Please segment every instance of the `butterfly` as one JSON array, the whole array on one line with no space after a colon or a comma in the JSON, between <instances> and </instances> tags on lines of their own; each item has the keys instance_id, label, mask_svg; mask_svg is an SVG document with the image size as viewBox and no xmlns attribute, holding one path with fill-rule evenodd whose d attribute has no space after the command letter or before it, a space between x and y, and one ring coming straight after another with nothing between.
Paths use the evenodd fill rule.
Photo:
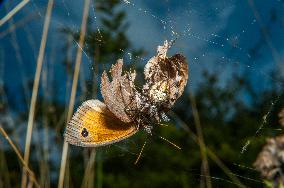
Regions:
<instances>
[{"instance_id":1,"label":"butterfly","mask_svg":"<svg viewBox=\"0 0 284 188\"><path fill-rule=\"evenodd\" d=\"M145 83L141 89L136 88L135 83L136 71L127 71L122 75L123 61L121 58L110 68L111 80L109 78L105 70L101 77L101 93L105 103L98 100L87 100L79 107L67 125L64 135L65 140L69 143L74 145L86 147L95 147L107 145L123 140L137 133L140 129L144 129L147 133L151 134L154 125L162 121L169 121L166 113L174 104L178 98L182 95L188 79L188 65L184 56L180 54L176 54L171 57L165 56L170 45L166 40L163 46L158 46L157 55L151 58L146 64L144 69Z\"/></svg>"}]
</instances>

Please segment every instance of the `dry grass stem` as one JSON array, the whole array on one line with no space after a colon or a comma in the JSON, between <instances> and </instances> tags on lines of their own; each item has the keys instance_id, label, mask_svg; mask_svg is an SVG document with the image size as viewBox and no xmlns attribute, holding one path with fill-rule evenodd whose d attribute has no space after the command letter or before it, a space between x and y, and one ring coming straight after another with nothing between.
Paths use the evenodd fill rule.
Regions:
<instances>
[{"instance_id":1,"label":"dry grass stem","mask_svg":"<svg viewBox=\"0 0 284 188\"><path fill-rule=\"evenodd\" d=\"M32 94L29 113L27 130L25 148L24 161L28 164L30 152L30 147L32 134L33 124L34 123L35 107L37 98L39 83L41 72L46 44L48 31L50 23L51 14L53 6L54 0L49 0L48 3L45 19L44 24L42 37L40 45L39 53L37 61L37 64L35 76L33 86ZM25 169L23 169L22 184L22 188L26 187L26 183L27 179L26 176Z\"/></svg>"},{"instance_id":2,"label":"dry grass stem","mask_svg":"<svg viewBox=\"0 0 284 188\"><path fill-rule=\"evenodd\" d=\"M42 176L42 184L40 184L44 187L50 187L50 174L48 160L49 162L49 139L48 114L48 110L52 109L52 105L48 104L46 107L47 109L43 111L42 117L43 116L42 122L44 129L44 133L43 138L44 140L42 145L43 149L42 154L42 159L38 159L41 161L41 168L40 168ZM48 76L49 70L47 64L44 65L42 72L42 87L44 91L45 91L43 95L45 100L48 100L48 96L52 94L51 93L48 89L47 84L48 86ZM54 62L54 60L50 59L50 62ZM55 56L54 54L50 57L54 57Z\"/></svg>"},{"instance_id":3,"label":"dry grass stem","mask_svg":"<svg viewBox=\"0 0 284 188\"><path fill-rule=\"evenodd\" d=\"M79 41L79 45L77 49L77 53L76 57L75 68L73 78L71 93L68 110L67 117L67 122L69 121L73 113L75 100L77 86L78 82L78 78L80 70L81 60L82 56L82 52L84 41L86 31L87 21L89 10L90 4L90 0L85 0L81 28L80 36ZM60 170L58 186L58 188L62 188L63 187L66 165L68 150L68 143L64 141L62 154Z\"/></svg>"},{"instance_id":4,"label":"dry grass stem","mask_svg":"<svg viewBox=\"0 0 284 188\"><path fill-rule=\"evenodd\" d=\"M88 164L87 162L86 168L83 179L82 183L81 188L90 188L94 187L94 177L95 173L94 172L95 166L96 152L96 148L93 148L89 157Z\"/></svg>"},{"instance_id":5,"label":"dry grass stem","mask_svg":"<svg viewBox=\"0 0 284 188\"><path fill-rule=\"evenodd\" d=\"M10 26L5 30L1 32L0 33L0 39L3 38L10 33L14 31L18 28L23 26L33 19L37 17L38 16L34 13L32 13L28 15L18 21L12 25Z\"/></svg>"},{"instance_id":6,"label":"dry grass stem","mask_svg":"<svg viewBox=\"0 0 284 188\"><path fill-rule=\"evenodd\" d=\"M6 22L20 10L31 0L24 0L20 3L13 9L8 13L7 13L5 17L3 17L0 21L0 27Z\"/></svg>"},{"instance_id":7,"label":"dry grass stem","mask_svg":"<svg viewBox=\"0 0 284 188\"><path fill-rule=\"evenodd\" d=\"M224 172L232 181L234 183L240 187L246 187L246 186L242 184L238 177L232 173L228 167L223 163L217 155L206 146L205 147L206 150L205 150L210 158L221 168ZM193 140L195 142L199 145L200 144L198 140L198 136L194 134L194 132L188 128L190 127L181 119L180 119L178 115L177 115L173 112L171 112L172 117L177 119L181 128L187 132Z\"/></svg>"},{"instance_id":8,"label":"dry grass stem","mask_svg":"<svg viewBox=\"0 0 284 188\"><path fill-rule=\"evenodd\" d=\"M137 158L134 164L137 165L138 162L141 157L143 151L146 144L146 140L143 145Z\"/></svg>"},{"instance_id":9,"label":"dry grass stem","mask_svg":"<svg viewBox=\"0 0 284 188\"><path fill-rule=\"evenodd\" d=\"M3 128L1 124L0 125L0 131L1 133L8 142L16 154L22 164L25 168L27 172L30 176L31 180L33 181L36 186L36 187L40 187L37 181L33 172L28 166L28 165L24 160L20 152L13 142L10 138L6 132Z\"/></svg>"},{"instance_id":10,"label":"dry grass stem","mask_svg":"<svg viewBox=\"0 0 284 188\"><path fill-rule=\"evenodd\" d=\"M201 169L203 174L204 172L204 176L203 176L205 179L207 188L211 188L212 186L210 176L210 171L208 163L206 151L206 147L203 136L200 120L199 115L197 108L195 99L192 93L190 91L189 95L192 109L193 116L194 118L194 122L197 132L198 140L200 148L201 155L202 161L202 165ZM204 178L201 178L201 185L203 184L204 186L203 179Z\"/></svg>"}]
</instances>

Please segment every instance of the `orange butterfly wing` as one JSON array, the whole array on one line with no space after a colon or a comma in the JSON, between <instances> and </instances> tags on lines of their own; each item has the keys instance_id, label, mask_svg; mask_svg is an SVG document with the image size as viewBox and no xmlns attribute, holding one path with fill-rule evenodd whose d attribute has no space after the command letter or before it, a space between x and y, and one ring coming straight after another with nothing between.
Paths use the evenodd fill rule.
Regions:
<instances>
[{"instance_id":1,"label":"orange butterfly wing","mask_svg":"<svg viewBox=\"0 0 284 188\"><path fill-rule=\"evenodd\" d=\"M88 100L83 103L78 109L67 126L64 135L66 141L71 144L79 146L88 147L94 147L106 145L114 143L122 140L131 136L137 132L138 130L136 126L132 124L123 122L117 118L107 109L106 105L98 100Z\"/></svg>"}]
</instances>

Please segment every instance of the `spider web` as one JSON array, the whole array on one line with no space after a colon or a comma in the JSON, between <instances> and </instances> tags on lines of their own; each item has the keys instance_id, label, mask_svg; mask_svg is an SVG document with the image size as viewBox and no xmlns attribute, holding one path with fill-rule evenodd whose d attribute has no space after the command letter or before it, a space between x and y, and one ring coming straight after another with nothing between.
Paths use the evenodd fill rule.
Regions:
<instances>
[{"instance_id":1,"label":"spider web","mask_svg":"<svg viewBox=\"0 0 284 188\"><path fill-rule=\"evenodd\" d=\"M239 150L239 160L250 152L250 146L256 138L260 136L267 137L262 129L272 129L267 121L275 106L280 100L283 88L283 44L284 36L283 32L284 6L283 1L269 1L258 3L251 0L241 2L232 0L228 1L221 0L216 2L204 1L182 1L178 3L174 1L155 2L149 1L133 1L123 0L117 9L125 11L127 15L126 19L130 24L126 33L134 47L146 49L149 54L134 57L139 59L143 65L155 54L157 45L161 45L164 40L175 41L173 46L170 50L170 54L179 53L183 54L188 58L190 74L188 91L196 91L203 80L202 74L205 70L213 74L218 73L219 87L226 87L226 83L236 74L243 76L244 71L258 92L268 88L267 84L271 83L275 84L279 91L277 96L270 103L268 110L259 119L260 123L258 129L254 130L254 135L248 135L246 141ZM0 27L0 38L3 42L0 46L1 57L4 62L15 60L17 68L22 70L9 75L15 69L7 63L1 64L1 87L10 80L15 80L16 85L22 84L22 79L14 79L18 72L28 80L33 78L33 68L40 42L42 23L45 14L46 2L31 1L26 8L22 8L23 12L11 19L3 31ZM67 27L76 32L80 32L80 26L84 2L60 0L55 2L52 15L45 60L45 66L48 71L42 77L42 83L50 86L56 79L66 83L70 82L70 78L61 76L65 69L60 65L64 56L60 53L64 44L59 42L64 34L57 30ZM105 161L114 158L136 156L139 150L136 140L130 140L124 143L102 148L99 160ZM256 187L263 184L263 180L240 175L240 171L245 170L258 174L253 167L237 162L228 165L238 168L237 172L227 172L239 178L242 184L237 183L228 178L210 175L211 181L216 183L220 182L224 185L246 186L243 180ZM87 70L93 70L93 58L88 55L88 46L81 47L75 38L70 37L70 43L73 49L79 48L83 51L82 65L79 80L79 93L87 92L87 86L84 80L90 76ZM89 21L98 32L102 31L99 14L96 9L93 1L89 10ZM17 134L18 140L17 142L23 152L24 142L23 128L17 128L14 120L8 125L17 130L12 132L13 138ZM56 166L60 164L61 147L55 147L49 152L50 160ZM42 138L49 140L56 140L56 133L52 133L46 139L42 130L38 129L33 137L38 143L48 142ZM59 88L57 92L59 101L64 101L68 105L68 91L70 91L70 84L65 87ZM180 169L183 173L192 175L197 182L206 175L200 173L198 169ZM18 112L25 111L25 107L11 106L8 109L7 121L11 122L11 118ZM130 63L133 59L133 52L120 50L125 54L124 61ZM177 124L182 129L184 123L192 126L193 122L184 122L177 120L172 116ZM20 2L12 1L6 7L6 13ZM40 94L48 100L52 98L42 90ZM173 165L164 164L164 169L176 169ZM55 169L50 179L56 180L58 175ZM12 100L7 97L0 99L8 103ZM111 152L112 148L119 149L119 154ZM153 156L147 156L147 150L143 157L150 160ZM270 73L277 70L278 78ZM73 149L78 153L83 151L80 149ZM182 151L178 151L180 156L186 153ZM15 51L15 57L8 51ZM74 60L74 53L69 57ZM53 62L52 66L46 62ZM84 99L77 99L78 103ZM149 140L145 136L141 139ZM23 54L32 54L28 57ZM50 73L54 78L48 77ZM27 96L31 95L26 90ZM150 143L158 140L153 139ZM102 38L102 42L107 39ZM133 162L129 162L130 167Z\"/></svg>"}]
</instances>

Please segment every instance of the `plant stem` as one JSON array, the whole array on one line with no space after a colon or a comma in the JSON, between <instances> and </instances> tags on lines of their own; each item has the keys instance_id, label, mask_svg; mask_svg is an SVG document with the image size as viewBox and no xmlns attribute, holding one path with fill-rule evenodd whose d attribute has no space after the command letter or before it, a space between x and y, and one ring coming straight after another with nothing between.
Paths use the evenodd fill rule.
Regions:
<instances>
[{"instance_id":1,"label":"plant stem","mask_svg":"<svg viewBox=\"0 0 284 188\"><path fill-rule=\"evenodd\" d=\"M207 188L212 188L210 176L210 171L208 163L206 151L206 147L203 136L200 120L195 99L192 93L190 91L189 96L190 100L194 119L195 125L197 131L197 135L201 153L202 163L201 167L202 175L204 172L204 178L201 178L201 187L205 186L203 185L203 181L205 178Z\"/></svg>"},{"instance_id":2,"label":"plant stem","mask_svg":"<svg viewBox=\"0 0 284 188\"><path fill-rule=\"evenodd\" d=\"M35 75L33 87L29 113L27 130L25 146L24 160L28 165L30 152L30 147L32 135L33 123L34 123L35 107L37 99L39 84L44 55L46 44L51 15L54 0L49 0L44 23L43 32L37 62L36 72ZM24 188L26 187L27 179L26 172L23 168L22 183L21 187Z\"/></svg>"},{"instance_id":3,"label":"plant stem","mask_svg":"<svg viewBox=\"0 0 284 188\"><path fill-rule=\"evenodd\" d=\"M4 17L0 20L0 27L6 22L20 10L31 0L24 0L20 3L13 9Z\"/></svg>"},{"instance_id":4,"label":"plant stem","mask_svg":"<svg viewBox=\"0 0 284 188\"><path fill-rule=\"evenodd\" d=\"M85 35L88 15L89 12L90 0L85 0L82 20L81 29L77 52L76 58L75 67L73 78L71 93L69 104L69 106L67 116L67 122L70 120L73 113L75 100L77 86L78 82L78 78L80 70L81 61ZM64 183L64 178L66 166L67 157L68 153L68 143L64 140L62 155L61 161L60 172L59 177L58 188L62 188Z\"/></svg>"},{"instance_id":5,"label":"plant stem","mask_svg":"<svg viewBox=\"0 0 284 188\"><path fill-rule=\"evenodd\" d=\"M230 171L230 170L222 161L211 149L205 146L206 148L206 150L205 150L210 158L221 168L224 172L232 181L234 183L238 186L241 187L245 187L247 186L243 185L236 175ZM179 122L182 129L186 131L190 136L193 140L195 142L199 145L198 138L185 122L177 115L173 112L171 112L172 117L178 120L176 121Z\"/></svg>"},{"instance_id":6,"label":"plant stem","mask_svg":"<svg viewBox=\"0 0 284 188\"><path fill-rule=\"evenodd\" d=\"M31 179L34 183L37 186L35 187L40 187L36 179L35 178L33 171L29 168L27 163L24 160L20 152L13 142L10 138L6 132L3 128L1 124L0 125L0 132L8 142L16 154L22 164L25 168L26 170L29 174Z\"/></svg>"}]
</instances>

